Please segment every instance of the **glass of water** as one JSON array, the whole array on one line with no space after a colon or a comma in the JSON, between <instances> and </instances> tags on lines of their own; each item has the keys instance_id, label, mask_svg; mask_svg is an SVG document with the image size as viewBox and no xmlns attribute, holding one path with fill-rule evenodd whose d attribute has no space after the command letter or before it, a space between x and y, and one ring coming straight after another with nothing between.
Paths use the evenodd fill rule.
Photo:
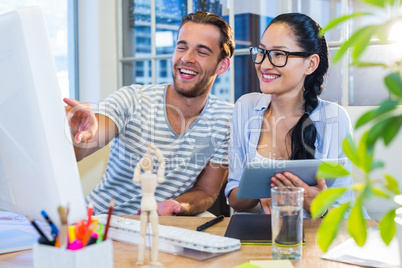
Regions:
<instances>
[{"instance_id":1,"label":"glass of water","mask_svg":"<svg viewBox=\"0 0 402 268\"><path fill-rule=\"evenodd\" d=\"M274 259L300 259L302 254L303 234L303 211L304 189L300 187L284 187L279 187L271 188L272 213L271 217L272 221L272 253Z\"/></svg>"}]
</instances>

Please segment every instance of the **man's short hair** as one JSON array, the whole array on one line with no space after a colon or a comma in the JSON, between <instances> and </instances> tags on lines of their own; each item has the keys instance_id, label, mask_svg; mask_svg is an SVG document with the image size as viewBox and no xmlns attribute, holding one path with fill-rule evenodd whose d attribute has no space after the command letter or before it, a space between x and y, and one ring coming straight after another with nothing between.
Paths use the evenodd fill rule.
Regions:
<instances>
[{"instance_id":1,"label":"man's short hair","mask_svg":"<svg viewBox=\"0 0 402 268\"><path fill-rule=\"evenodd\" d=\"M207 12L197 11L198 12L188 14L183 17L179 28L179 32L183 25L190 21L201 24L209 24L218 27L221 33L221 37L219 41L219 45L221 50L221 53L218 62L226 57L230 58L233 54L235 49L235 43L233 37L233 32L230 26L226 22L223 18L215 14Z\"/></svg>"}]
</instances>

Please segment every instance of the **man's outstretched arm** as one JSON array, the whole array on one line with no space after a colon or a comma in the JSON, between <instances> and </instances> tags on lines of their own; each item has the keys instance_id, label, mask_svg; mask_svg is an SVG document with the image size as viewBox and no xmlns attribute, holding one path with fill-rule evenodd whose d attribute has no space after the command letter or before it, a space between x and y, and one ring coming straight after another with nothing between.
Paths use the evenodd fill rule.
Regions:
<instances>
[{"instance_id":1,"label":"man's outstretched arm","mask_svg":"<svg viewBox=\"0 0 402 268\"><path fill-rule=\"evenodd\" d=\"M78 161L82 160L82 159L107 145L118 133L117 127L113 121L104 115L95 114L90 104L81 102L71 99L65 98L64 101L68 106L66 106L66 113L73 138L74 148L77 160Z\"/></svg>"}]
</instances>

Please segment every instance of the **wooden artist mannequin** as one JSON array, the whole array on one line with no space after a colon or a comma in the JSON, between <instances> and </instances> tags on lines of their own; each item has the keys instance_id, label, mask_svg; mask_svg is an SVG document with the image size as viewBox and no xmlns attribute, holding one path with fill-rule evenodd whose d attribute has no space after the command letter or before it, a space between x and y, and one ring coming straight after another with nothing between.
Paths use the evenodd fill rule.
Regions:
<instances>
[{"instance_id":1,"label":"wooden artist mannequin","mask_svg":"<svg viewBox=\"0 0 402 268\"><path fill-rule=\"evenodd\" d=\"M150 265L162 265L157 261L158 257L159 240L158 225L157 203L155 199L155 191L157 183L163 183L164 179L165 165L163 157L159 149L152 145L148 144L148 148L147 152L144 156L138 163L135 169L133 181L136 183L141 183L142 194L140 222L141 222L139 247L137 265L144 265L144 258L147 228L149 222L151 223L153 239L151 250L151 258ZM158 170L157 174L152 174L153 162L150 150L152 149L160 164ZM141 173L141 168L145 172Z\"/></svg>"}]
</instances>

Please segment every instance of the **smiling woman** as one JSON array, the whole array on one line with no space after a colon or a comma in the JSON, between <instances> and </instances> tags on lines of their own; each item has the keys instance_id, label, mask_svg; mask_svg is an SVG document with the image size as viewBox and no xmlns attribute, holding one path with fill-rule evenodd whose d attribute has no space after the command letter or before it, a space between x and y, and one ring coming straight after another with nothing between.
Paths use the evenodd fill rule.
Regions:
<instances>
[{"instance_id":1,"label":"smiling woman","mask_svg":"<svg viewBox=\"0 0 402 268\"><path fill-rule=\"evenodd\" d=\"M318 159L341 158L345 156L341 148L341 140L352 132L349 118L344 109L335 103L324 101L318 98L322 91L323 84L328 68L328 49L325 37L319 37L320 26L308 16L300 13L286 13L278 16L271 21L264 33L258 48L251 48L250 52L260 84L260 88L263 94L255 93L246 94L237 101L233 114L233 122L231 130L231 144L229 154L229 175L225 193L229 200L229 204L237 211L248 211L270 206L270 199L241 199L237 197L237 193L240 180L251 179L242 175L247 163L278 160ZM303 187L305 192L304 199L304 217L310 217L310 205L314 198L321 192L327 189L326 181L316 177L316 185L311 186L302 181L299 177L286 170L271 177L271 187L278 186ZM352 185L352 177L343 178L337 178L331 187ZM331 204L335 206L353 199L353 193L349 192Z\"/></svg>"}]
</instances>

